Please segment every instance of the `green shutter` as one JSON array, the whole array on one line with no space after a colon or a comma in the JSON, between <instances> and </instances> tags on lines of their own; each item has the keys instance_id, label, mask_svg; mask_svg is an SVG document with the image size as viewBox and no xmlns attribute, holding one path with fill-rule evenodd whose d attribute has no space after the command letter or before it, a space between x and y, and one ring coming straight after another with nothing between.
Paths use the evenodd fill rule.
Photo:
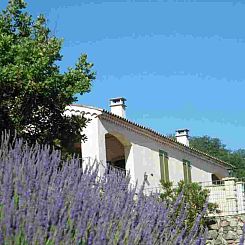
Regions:
<instances>
[{"instance_id":1,"label":"green shutter","mask_svg":"<svg viewBox=\"0 0 245 245\"><path fill-rule=\"evenodd\" d=\"M168 161L168 157L167 153L161 150L159 151L160 163L161 179L161 181L168 182L169 180L169 170Z\"/></svg>"},{"instance_id":2,"label":"green shutter","mask_svg":"<svg viewBox=\"0 0 245 245\"><path fill-rule=\"evenodd\" d=\"M186 161L183 161L183 167L184 177L184 181L186 184L188 180L187 177L188 176L187 169L186 164L187 166Z\"/></svg>"},{"instance_id":3,"label":"green shutter","mask_svg":"<svg viewBox=\"0 0 245 245\"><path fill-rule=\"evenodd\" d=\"M187 183L191 183L191 165L189 161L185 160L183 160L183 167L184 177L184 181L187 185Z\"/></svg>"},{"instance_id":4,"label":"green shutter","mask_svg":"<svg viewBox=\"0 0 245 245\"><path fill-rule=\"evenodd\" d=\"M162 151L159 151L160 163L160 167L161 177L161 181L165 181L163 182L167 181L165 179L165 175L164 160L164 155Z\"/></svg>"},{"instance_id":5,"label":"green shutter","mask_svg":"<svg viewBox=\"0 0 245 245\"><path fill-rule=\"evenodd\" d=\"M164 156L164 162L165 174L166 182L169 182L169 171L168 160L168 156L166 153Z\"/></svg>"},{"instance_id":6,"label":"green shutter","mask_svg":"<svg viewBox=\"0 0 245 245\"><path fill-rule=\"evenodd\" d=\"M188 170L187 168L188 178L188 183L191 183L192 179L191 181L191 165L189 161L187 164Z\"/></svg>"}]
</instances>

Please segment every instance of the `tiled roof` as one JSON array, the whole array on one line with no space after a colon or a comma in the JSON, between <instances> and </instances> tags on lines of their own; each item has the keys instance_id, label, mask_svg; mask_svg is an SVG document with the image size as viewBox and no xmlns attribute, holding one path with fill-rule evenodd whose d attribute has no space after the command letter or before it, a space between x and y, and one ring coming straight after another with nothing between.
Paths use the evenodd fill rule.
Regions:
<instances>
[{"instance_id":1,"label":"tiled roof","mask_svg":"<svg viewBox=\"0 0 245 245\"><path fill-rule=\"evenodd\" d=\"M132 125L138 128L139 129L161 138L171 144L179 147L190 152L203 157L209 160L212 160L219 164L220 164L228 168L233 168L234 166L228 163L210 155L194 148L189 146L187 146L181 143L176 141L176 140L166 136L148 127L146 127L134 122L127 119L119 116L108 111L104 109L87 106L81 105L70 105L73 106L84 107L86 108L95 109L103 113L102 114L97 116L99 117L108 116L112 118L116 119L120 121L129 124L127 125Z\"/></svg>"}]
</instances>

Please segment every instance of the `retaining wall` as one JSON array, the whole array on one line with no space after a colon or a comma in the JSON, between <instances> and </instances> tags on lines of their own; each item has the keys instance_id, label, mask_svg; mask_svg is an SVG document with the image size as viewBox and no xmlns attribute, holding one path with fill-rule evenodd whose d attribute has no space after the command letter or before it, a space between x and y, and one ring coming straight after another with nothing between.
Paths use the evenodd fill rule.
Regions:
<instances>
[{"instance_id":1,"label":"retaining wall","mask_svg":"<svg viewBox=\"0 0 245 245\"><path fill-rule=\"evenodd\" d=\"M209 225L209 229L208 233L207 242L206 244L212 245L233 244L239 244L239 242L243 232L243 225L245 221L245 214L241 214L239 215L225 216L213 217L213 223Z\"/></svg>"}]
</instances>

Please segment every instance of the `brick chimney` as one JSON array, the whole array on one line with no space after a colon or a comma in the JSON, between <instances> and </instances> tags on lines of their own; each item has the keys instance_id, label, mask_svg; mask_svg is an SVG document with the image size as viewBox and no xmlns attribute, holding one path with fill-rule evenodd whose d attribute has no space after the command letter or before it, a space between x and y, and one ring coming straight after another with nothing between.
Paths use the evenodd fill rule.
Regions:
<instances>
[{"instance_id":1,"label":"brick chimney","mask_svg":"<svg viewBox=\"0 0 245 245\"><path fill-rule=\"evenodd\" d=\"M126 99L122 97L117 97L119 98L114 98L110 99L110 103L111 113L112 113L124 118L126 117L126 105L125 103Z\"/></svg>"},{"instance_id":2,"label":"brick chimney","mask_svg":"<svg viewBox=\"0 0 245 245\"><path fill-rule=\"evenodd\" d=\"M189 146L189 130L187 129L178 129L180 130L176 130L176 136L175 134L177 142L181 143L187 146Z\"/></svg>"}]
</instances>

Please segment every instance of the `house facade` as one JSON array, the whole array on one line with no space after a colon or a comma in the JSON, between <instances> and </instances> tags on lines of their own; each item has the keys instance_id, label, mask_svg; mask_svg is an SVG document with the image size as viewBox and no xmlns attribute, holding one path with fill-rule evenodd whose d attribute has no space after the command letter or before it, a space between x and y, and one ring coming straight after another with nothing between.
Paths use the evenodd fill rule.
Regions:
<instances>
[{"instance_id":1,"label":"house facade","mask_svg":"<svg viewBox=\"0 0 245 245\"><path fill-rule=\"evenodd\" d=\"M132 183L137 181L140 185L145 179L146 187L156 189L160 184L160 180L178 182L183 179L186 182L208 182L229 176L229 169L232 167L220 160L190 147L189 142L188 129L176 130L176 140L167 137L149 128L145 127L126 119L126 99L122 98L116 98L110 100L111 111L82 105L71 105L67 107L66 115L73 114L83 116L91 120L90 121L84 131L88 141L81 143L82 158L89 158L96 159L101 163L99 169L100 174L104 173L106 165L110 165L130 172Z\"/></svg>"}]
</instances>

